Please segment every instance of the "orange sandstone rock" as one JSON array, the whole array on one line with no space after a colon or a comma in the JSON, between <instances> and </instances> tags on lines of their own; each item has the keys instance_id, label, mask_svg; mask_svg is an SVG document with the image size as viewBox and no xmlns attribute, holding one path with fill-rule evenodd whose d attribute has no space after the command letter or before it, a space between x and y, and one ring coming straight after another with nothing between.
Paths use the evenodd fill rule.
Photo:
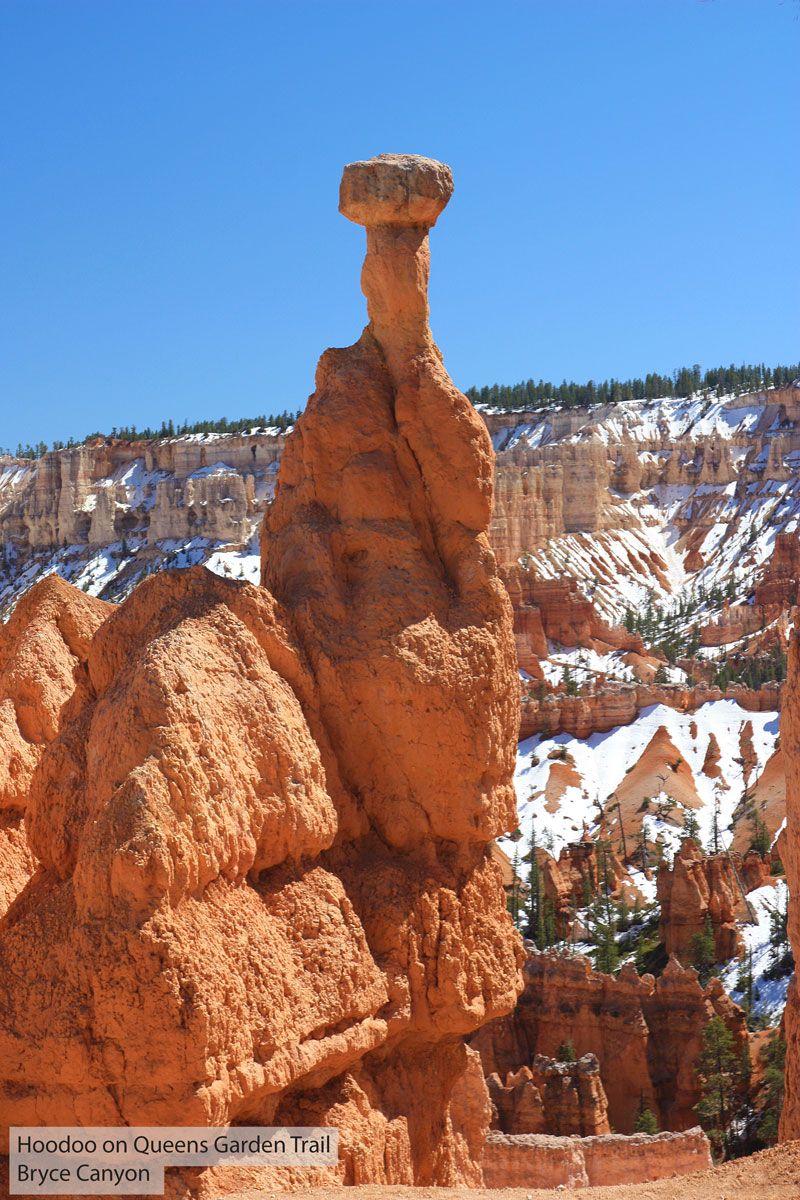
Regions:
<instances>
[{"instance_id":1,"label":"orange sandstone rock","mask_svg":"<svg viewBox=\"0 0 800 1200\"><path fill-rule=\"evenodd\" d=\"M659 933L669 955L675 954L686 965L691 964L693 955L692 938L704 930L706 914L710 919L713 930L717 962L725 962L740 952L742 943L736 918L744 904L732 861L728 854L704 855L692 839L685 839L672 867L663 862L658 872L657 893L661 909Z\"/></svg>"},{"instance_id":2,"label":"orange sandstone rock","mask_svg":"<svg viewBox=\"0 0 800 1200\"><path fill-rule=\"evenodd\" d=\"M364 279L372 320L357 346L324 354L308 411L290 438L263 538L263 588L223 580L200 568L150 577L112 615L67 587L58 626L71 656L56 646L57 682L29 708L38 751L25 757L29 845L38 867L0 922L0 1124L123 1124L329 1123L340 1126L341 1162L320 1177L345 1182L477 1183L489 1109L485 1084L462 1037L514 1005L522 952L487 843L516 824L512 776L519 712L511 612L487 541L494 458L485 429L447 377L427 326L427 229L449 197L449 169L426 160L392 156L348 167L342 189L342 211L369 224ZM187 1183L188 1193L217 1194L229 1185L217 1170ZM276 1184L268 1171L247 1170L248 1185Z\"/></svg>"},{"instance_id":3,"label":"orange sandstone rock","mask_svg":"<svg viewBox=\"0 0 800 1200\"><path fill-rule=\"evenodd\" d=\"M447 376L427 323L428 229L418 212L430 213L435 180L440 209L449 198L449 171L405 156L384 156L346 169L340 210L367 227L367 255L361 279L371 320L357 345L325 352L317 369L317 388L288 443L262 542L263 581L286 607L319 685L322 713L343 777L359 794L364 812L390 846L409 847L427 835L479 843L517 822L511 781L519 714L510 604L498 575L486 532L491 511L493 452L484 424ZM419 206L404 197L419 188Z\"/></svg>"},{"instance_id":4,"label":"orange sandstone rock","mask_svg":"<svg viewBox=\"0 0 800 1200\"><path fill-rule=\"evenodd\" d=\"M703 991L693 968L685 969L673 958L657 981L650 974L640 977L631 965L623 967L616 979L594 971L586 957L563 955L551 951L529 956L525 968L525 988L513 1012L481 1028L469 1042L480 1053L485 1073L504 1079L526 1066L530 1068L537 1053L557 1058L562 1044L570 1039L576 1055L596 1054L608 1106L608 1118L615 1131L632 1133L642 1098L657 1117L662 1128L678 1130L689 1129L697 1120L693 1110L701 1094L695 1067L701 1050L702 1031L712 1015L722 1015L740 1050L747 1038L744 1013L726 996L718 980L712 980Z\"/></svg>"},{"instance_id":5,"label":"orange sandstone rock","mask_svg":"<svg viewBox=\"0 0 800 1200\"><path fill-rule=\"evenodd\" d=\"M700 1127L696 1127L685 1132L650 1135L609 1135L580 1138L534 1135L510 1136L500 1133L489 1134L483 1158L484 1176L487 1187L578 1189L585 1187L640 1183L693 1173L711 1166L710 1143Z\"/></svg>"},{"instance_id":6,"label":"orange sandstone rock","mask_svg":"<svg viewBox=\"0 0 800 1200\"><path fill-rule=\"evenodd\" d=\"M0 917L34 871L35 862L26 840L24 819L33 775L47 745L54 739L72 707L79 706L87 690L86 659L91 637L114 606L84 594L53 574L40 581L23 597L6 624L0 624Z\"/></svg>"},{"instance_id":7,"label":"orange sandstone rock","mask_svg":"<svg viewBox=\"0 0 800 1200\"><path fill-rule=\"evenodd\" d=\"M590 1136L611 1132L607 1115L607 1100L599 1072L599 1064L595 1055L587 1054L575 1062L561 1062L543 1055L536 1055L530 1068L525 1065L507 1076L504 1085L497 1074L490 1075L487 1082L495 1116L492 1126L510 1134L544 1133L560 1136Z\"/></svg>"},{"instance_id":8,"label":"orange sandstone rock","mask_svg":"<svg viewBox=\"0 0 800 1200\"><path fill-rule=\"evenodd\" d=\"M781 685L772 683L763 686L757 692L740 685L729 685L725 693L717 687L702 683L690 688L681 685L623 684L607 687L598 679L598 684L588 695L570 696L563 694L547 694L541 701L531 694L523 699L520 739L545 731L547 736L563 731L583 739L595 732L606 732L616 726L633 723L641 709L656 704L664 704L681 712L693 712L707 702L724 698L735 700L745 711L778 711L781 705Z\"/></svg>"}]
</instances>

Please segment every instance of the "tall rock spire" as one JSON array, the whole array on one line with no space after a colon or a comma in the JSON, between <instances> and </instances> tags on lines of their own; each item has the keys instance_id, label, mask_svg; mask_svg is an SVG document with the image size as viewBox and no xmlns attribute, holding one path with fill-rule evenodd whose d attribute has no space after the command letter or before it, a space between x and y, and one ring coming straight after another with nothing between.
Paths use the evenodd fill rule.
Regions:
<instances>
[{"instance_id":1,"label":"tall rock spire","mask_svg":"<svg viewBox=\"0 0 800 1200\"><path fill-rule=\"evenodd\" d=\"M367 253L361 278L370 320L358 343L347 349L326 351L318 366L315 391L286 446L274 503L266 518L262 543L263 581L288 607L319 684L324 719L346 781L361 796L364 816L389 845L407 847L428 836L478 844L517 824L511 774L519 716L511 611L487 538L492 499L493 451L485 426L448 376L428 325L429 230L452 195L452 173L444 164L414 156L386 155L344 168L339 210L367 229Z\"/></svg>"}]
</instances>

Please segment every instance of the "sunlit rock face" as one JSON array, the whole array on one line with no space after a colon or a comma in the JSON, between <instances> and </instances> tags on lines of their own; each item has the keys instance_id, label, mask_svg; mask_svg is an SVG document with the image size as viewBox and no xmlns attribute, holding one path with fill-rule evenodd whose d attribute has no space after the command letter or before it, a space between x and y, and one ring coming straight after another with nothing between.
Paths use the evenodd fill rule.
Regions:
<instances>
[{"instance_id":1,"label":"sunlit rock face","mask_svg":"<svg viewBox=\"0 0 800 1200\"><path fill-rule=\"evenodd\" d=\"M201 568L164 572L142 582L122 605L107 609L65 585L79 633L54 609L47 637L60 629L74 660L74 684L40 703L43 735L22 800L30 863L16 874L0 929L0 1119L4 1124L335 1124L340 1130L341 1163L318 1177L353 1182L478 1184L489 1102L476 1056L461 1041L484 1021L511 1010L520 987L521 950L486 843L516 824L512 775L519 711L511 609L486 538L492 502L493 453L485 427L449 379L427 325L428 231L453 189L448 167L422 158L387 156L345 169L341 211L368 226L363 279L371 321L356 346L323 354L309 408L289 439L263 535L263 587L225 580ZM233 1180L216 1170L186 1177L186 1190L229 1191ZM234 1183L280 1185L268 1172L251 1171Z\"/></svg>"}]
</instances>

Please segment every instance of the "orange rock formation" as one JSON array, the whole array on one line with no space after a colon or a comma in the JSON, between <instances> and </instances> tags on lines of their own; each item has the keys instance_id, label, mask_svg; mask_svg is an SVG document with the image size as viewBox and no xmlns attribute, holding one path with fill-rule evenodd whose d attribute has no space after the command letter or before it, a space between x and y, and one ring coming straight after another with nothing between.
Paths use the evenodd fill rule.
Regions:
<instances>
[{"instance_id":1,"label":"orange rock formation","mask_svg":"<svg viewBox=\"0 0 800 1200\"><path fill-rule=\"evenodd\" d=\"M510 1136L500 1133L490 1133L484 1152L484 1176L487 1187L546 1188L569 1190L593 1186L639 1183L701 1171L711 1165L710 1145L703 1131L698 1127L682 1133L663 1133L655 1135L609 1135L580 1138L533 1135Z\"/></svg>"},{"instance_id":2,"label":"orange rock formation","mask_svg":"<svg viewBox=\"0 0 800 1200\"><path fill-rule=\"evenodd\" d=\"M571 696L562 693L545 695L541 701L532 694L523 698L520 737L525 738L544 732L548 736L562 731L584 740L594 732L607 732L616 726L633 723L641 709L656 704L664 704L682 712L693 712L703 704L713 700L732 699L747 711L778 711L781 706L781 685L774 683L765 684L757 691L735 684L729 684L725 693L718 687L702 683L692 687L675 684L621 684L605 687L601 683L587 695Z\"/></svg>"},{"instance_id":3,"label":"orange rock formation","mask_svg":"<svg viewBox=\"0 0 800 1200\"><path fill-rule=\"evenodd\" d=\"M713 978L703 991L693 968L683 968L672 958L658 981L648 974L640 977L631 965L622 967L617 978L594 972L588 958L548 952L530 955L525 966L525 989L512 1013L480 1029L469 1044L480 1053L485 1075L496 1073L501 1080L531 1064L538 1053L557 1058L564 1041L571 1040L576 1055L593 1054L599 1060L601 1081L608 1100L608 1118L616 1132L632 1133L642 1098L656 1115L662 1128L682 1131L697 1123L693 1108L701 1096L695 1067L701 1048L702 1031L712 1015L721 1015L741 1048L748 1037L743 1013L726 995L719 980Z\"/></svg>"},{"instance_id":4,"label":"orange rock formation","mask_svg":"<svg viewBox=\"0 0 800 1200\"><path fill-rule=\"evenodd\" d=\"M54 740L63 722L84 702L88 687L85 665L90 638L113 607L76 590L54 575L40 581L21 601L6 624L0 623L0 918L32 874L36 864L25 837L24 815L35 770L46 747Z\"/></svg>"},{"instance_id":5,"label":"orange rock formation","mask_svg":"<svg viewBox=\"0 0 800 1200\"><path fill-rule=\"evenodd\" d=\"M530 1068L524 1066L506 1076L504 1084L496 1074L491 1074L487 1080L493 1108L492 1126L510 1134L546 1133L558 1136L591 1136L611 1132L607 1115L607 1100L599 1072L599 1064L595 1055L588 1054L574 1062L561 1062L543 1055L536 1055Z\"/></svg>"},{"instance_id":6,"label":"orange rock formation","mask_svg":"<svg viewBox=\"0 0 800 1200\"><path fill-rule=\"evenodd\" d=\"M580 841L563 846L557 862L547 851L540 849L537 854L541 869L543 892L546 901L552 905L557 935L562 939L570 936L572 918L576 909L585 905L588 897L596 895L601 883L608 888L612 895L626 894L628 900L636 892L629 874L615 850L610 846L604 848L599 856L596 845L587 835Z\"/></svg>"},{"instance_id":7,"label":"orange rock formation","mask_svg":"<svg viewBox=\"0 0 800 1200\"><path fill-rule=\"evenodd\" d=\"M636 1134L627 1137L620 1134L608 1134L594 1138L550 1138L540 1135L514 1136L498 1133L490 1133L483 1156L483 1174L488 1188L556 1188L561 1192L575 1188L608 1187L616 1183L644 1183L678 1175L690 1175L711 1165L711 1148L702 1128L693 1128L684 1133Z\"/></svg>"},{"instance_id":8,"label":"orange rock formation","mask_svg":"<svg viewBox=\"0 0 800 1200\"><path fill-rule=\"evenodd\" d=\"M0 925L0 1122L8 1124L337 1124L342 1160L327 1176L347 1182L477 1184L489 1108L481 1072L461 1038L514 1004L522 955L487 843L516 824L512 775L519 714L511 610L488 543L493 457L485 427L449 380L427 325L428 231L453 190L449 169L427 159L387 156L345 169L341 210L368 227L363 277L371 321L356 346L323 354L309 407L288 443L263 539L263 588L225 581L200 568L152 576L96 628L108 610L60 584L69 601L43 617L48 648L60 632L55 681L30 709L42 750L18 752L27 790L27 832L37 871L26 884L23 869L6 885L16 895ZM4 695L13 703L26 649L18 636L6 661Z\"/></svg>"},{"instance_id":9,"label":"orange rock formation","mask_svg":"<svg viewBox=\"0 0 800 1200\"><path fill-rule=\"evenodd\" d=\"M692 937L702 933L708 915L713 931L717 962L725 962L739 953L743 945L736 916L745 914L745 904L732 857L725 853L705 856L691 838L685 840L671 867L665 862L660 865L657 880L657 894L661 909L659 932L668 954L674 954L685 964L691 964L693 956ZM759 871L759 884L763 880Z\"/></svg>"}]
</instances>

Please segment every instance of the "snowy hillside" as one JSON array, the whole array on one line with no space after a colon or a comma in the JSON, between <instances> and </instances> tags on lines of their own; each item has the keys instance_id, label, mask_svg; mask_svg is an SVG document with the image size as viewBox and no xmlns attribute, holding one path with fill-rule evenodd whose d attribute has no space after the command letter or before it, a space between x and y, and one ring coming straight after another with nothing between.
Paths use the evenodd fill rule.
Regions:
<instances>
[{"instance_id":1,"label":"snowy hillside","mask_svg":"<svg viewBox=\"0 0 800 1200\"><path fill-rule=\"evenodd\" d=\"M678 848L682 827L682 814L691 808L697 818L703 845L710 844L716 801L719 826L726 847L733 840L732 820L748 786L751 791L775 751L780 716L775 712L748 713L733 701L721 700L704 705L691 715L660 704L642 710L635 722L581 740L566 733L529 739L519 744L515 782L520 830L527 845L533 820L548 849L557 857L564 844L578 840L585 824L590 835L598 832L601 815L633 769L642 764L658 730L665 730L672 746L691 771L693 786L683 793L688 803L675 802L668 820L655 815L660 804L669 797L669 780L659 778L660 760L654 757L653 770L642 783L642 798L648 793L651 804L639 819L649 842L660 842L669 854ZM751 743L756 765L746 780L741 755L743 742ZM716 775L703 773L713 735L719 751ZM609 836L619 839L619 817L615 811L606 817Z\"/></svg>"},{"instance_id":2,"label":"snowy hillside","mask_svg":"<svg viewBox=\"0 0 800 1200\"><path fill-rule=\"evenodd\" d=\"M715 814L719 849L731 848L743 820L733 820L748 794L752 795L767 766L775 755L780 723L778 713L749 713L730 700L707 703L691 715L659 704L642 711L635 723L581 740L567 734L530 738L519 744L515 776L520 838L502 837L499 843L511 860L529 847L534 828L536 843L557 858L565 846L580 840L584 830L594 839L601 834L601 821L605 816L605 833L616 850L622 851L621 810L629 853L645 837L650 864L661 853L669 863L680 848L684 819L691 811L699 827L698 840L706 850L713 849ZM774 914L786 913L787 885L780 878L748 895L753 921L742 920L741 933L753 979L753 1013L772 1023L780 1019L790 978L787 973L773 975L774 949L772 941ZM631 868L630 876L646 907L656 905L655 871L648 879L640 869ZM741 1002L740 961L733 959L719 971L727 991ZM633 777L635 804L625 804L625 783ZM657 745L668 746L667 763L652 749ZM587 927L586 910L578 909L578 921ZM587 943L576 947L587 953L593 948ZM645 795L649 802L642 812Z\"/></svg>"},{"instance_id":3,"label":"snowy hillside","mask_svg":"<svg viewBox=\"0 0 800 1200\"><path fill-rule=\"evenodd\" d=\"M7 617L18 598L40 578L55 572L90 594L114 601L123 599L141 578L163 568L205 563L215 572L257 582L260 572L258 539L263 514L273 495L285 433L264 429L233 435L195 434L148 443L113 443L54 452L32 463L0 463L0 531L3 540L0 567L0 615Z\"/></svg>"},{"instance_id":4,"label":"snowy hillside","mask_svg":"<svg viewBox=\"0 0 800 1200\"><path fill-rule=\"evenodd\" d=\"M697 395L689 398L636 401L580 411L555 408L533 414L486 414L498 458L497 510L493 527L505 561L520 560L541 580L567 576L577 579L601 616L613 624L622 620L627 612L658 606L664 619L681 611L684 628L719 617L724 601L750 602L757 576L773 552L776 534L800 529L800 388L745 396Z\"/></svg>"}]
</instances>

